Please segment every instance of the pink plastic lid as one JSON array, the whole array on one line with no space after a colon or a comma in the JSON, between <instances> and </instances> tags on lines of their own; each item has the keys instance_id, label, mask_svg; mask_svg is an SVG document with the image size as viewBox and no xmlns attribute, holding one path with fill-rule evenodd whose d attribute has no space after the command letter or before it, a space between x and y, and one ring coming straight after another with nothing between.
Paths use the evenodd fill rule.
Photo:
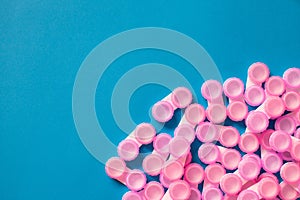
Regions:
<instances>
[{"instance_id":1,"label":"pink plastic lid","mask_svg":"<svg viewBox=\"0 0 300 200\"><path fill-rule=\"evenodd\" d=\"M184 108L191 104L192 100L192 94L189 89L188 89L184 87L178 87L172 91L171 99L173 104L178 108Z\"/></svg>"},{"instance_id":2,"label":"pink plastic lid","mask_svg":"<svg viewBox=\"0 0 300 200\"><path fill-rule=\"evenodd\" d=\"M279 97L277 97L273 96L275 97L270 97L266 100L264 105L264 109L267 115L274 119L280 116L284 113L285 109L285 106L282 99Z\"/></svg>"},{"instance_id":3,"label":"pink plastic lid","mask_svg":"<svg viewBox=\"0 0 300 200\"><path fill-rule=\"evenodd\" d=\"M241 121L246 118L246 117L248 113L248 107L244 102L238 101L234 101L229 104L227 108L227 114L230 119L234 121Z\"/></svg>"},{"instance_id":4,"label":"pink plastic lid","mask_svg":"<svg viewBox=\"0 0 300 200\"><path fill-rule=\"evenodd\" d=\"M112 157L106 162L105 167L106 174L110 177L114 179L115 179L122 176L126 171L126 166L125 162L121 159L117 157Z\"/></svg>"},{"instance_id":5,"label":"pink plastic lid","mask_svg":"<svg viewBox=\"0 0 300 200\"><path fill-rule=\"evenodd\" d=\"M280 171L280 175L285 182L290 183L296 183L300 181L300 166L297 164L293 162L287 162L282 166Z\"/></svg>"},{"instance_id":6,"label":"pink plastic lid","mask_svg":"<svg viewBox=\"0 0 300 200\"><path fill-rule=\"evenodd\" d=\"M231 99L238 99L243 95L244 91L244 84L239 78L233 77L234 78L229 78L224 82L223 87L224 92L227 97Z\"/></svg>"},{"instance_id":7,"label":"pink plastic lid","mask_svg":"<svg viewBox=\"0 0 300 200\"><path fill-rule=\"evenodd\" d=\"M276 130L280 130L285 132L291 135L295 132L296 128L296 124L295 120L291 117L287 116L283 116L279 118L278 118L275 123L275 128Z\"/></svg>"},{"instance_id":8,"label":"pink plastic lid","mask_svg":"<svg viewBox=\"0 0 300 200\"><path fill-rule=\"evenodd\" d=\"M223 198L222 191L221 193L220 189L213 187L209 188L208 188L204 190L203 189L202 198L204 200L222 200Z\"/></svg>"},{"instance_id":9,"label":"pink plastic lid","mask_svg":"<svg viewBox=\"0 0 300 200\"><path fill-rule=\"evenodd\" d=\"M258 191L261 196L265 199L272 199L276 197L278 195L279 191L279 187L278 183L271 178L263 178L258 184Z\"/></svg>"},{"instance_id":10,"label":"pink plastic lid","mask_svg":"<svg viewBox=\"0 0 300 200\"><path fill-rule=\"evenodd\" d=\"M123 195L122 200L143 200L141 196L136 192L132 191L129 191L127 192Z\"/></svg>"},{"instance_id":11,"label":"pink plastic lid","mask_svg":"<svg viewBox=\"0 0 300 200\"><path fill-rule=\"evenodd\" d=\"M239 175L240 173L241 177L247 180L252 180L256 179L260 172L261 168L261 164L252 159L244 159L239 163L238 167Z\"/></svg>"},{"instance_id":12,"label":"pink plastic lid","mask_svg":"<svg viewBox=\"0 0 300 200\"><path fill-rule=\"evenodd\" d=\"M242 185L242 182L239 176L235 175L237 174L228 173L223 176L220 181L220 186L223 192L230 195L234 195L239 193L241 189Z\"/></svg>"},{"instance_id":13,"label":"pink plastic lid","mask_svg":"<svg viewBox=\"0 0 300 200\"><path fill-rule=\"evenodd\" d=\"M208 80L204 82L201 88L201 92L203 97L209 101L213 103L215 102L213 101L222 97L222 95L223 91L222 86L219 81L213 80Z\"/></svg>"},{"instance_id":14,"label":"pink plastic lid","mask_svg":"<svg viewBox=\"0 0 300 200\"><path fill-rule=\"evenodd\" d=\"M153 176L159 175L164 164L164 161L161 156L154 154L149 154L151 155L147 155L144 159L142 165L145 172L150 175Z\"/></svg>"},{"instance_id":15,"label":"pink plastic lid","mask_svg":"<svg viewBox=\"0 0 300 200\"><path fill-rule=\"evenodd\" d=\"M140 143L143 144L148 144L152 142L154 137L155 137L156 133L155 129L151 124L147 123L140 123L136 128L134 132L136 140Z\"/></svg>"},{"instance_id":16,"label":"pink plastic lid","mask_svg":"<svg viewBox=\"0 0 300 200\"><path fill-rule=\"evenodd\" d=\"M225 106L221 104L212 104L210 105L209 105L206 111L207 119L211 122L216 124L220 124L220 123L224 122L227 116L227 111Z\"/></svg>"},{"instance_id":17,"label":"pink plastic lid","mask_svg":"<svg viewBox=\"0 0 300 200\"><path fill-rule=\"evenodd\" d=\"M156 103L155 103L153 107L152 108L152 115L156 121L157 120L159 122L166 122L170 120L173 116L174 112L174 110L172 106L169 102L165 101L160 101Z\"/></svg>"},{"instance_id":18,"label":"pink plastic lid","mask_svg":"<svg viewBox=\"0 0 300 200\"><path fill-rule=\"evenodd\" d=\"M271 173L277 173L280 169L282 165L283 161L282 160L279 156L278 154L271 152L266 152L262 159L262 165L264 170Z\"/></svg>"},{"instance_id":19,"label":"pink plastic lid","mask_svg":"<svg viewBox=\"0 0 300 200\"><path fill-rule=\"evenodd\" d=\"M297 199L300 195L299 194L293 187L288 184L284 182L281 182L279 186L280 186L280 190L279 195L281 199L288 200L293 200Z\"/></svg>"},{"instance_id":20,"label":"pink plastic lid","mask_svg":"<svg viewBox=\"0 0 300 200\"><path fill-rule=\"evenodd\" d=\"M288 87L295 88L300 88L300 69L298 68L290 68L286 70L283 75L283 79L284 79Z\"/></svg>"},{"instance_id":21,"label":"pink plastic lid","mask_svg":"<svg viewBox=\"0 0 300 200\"><path fill-rule=\"evenodd\" d=\"M237 200L259 200L259 197L254 191L250 190L245 190L241 192L238 196Z\"/></svg>"},{"instance_id":22,"label":"pink plastic lid","mask_svg":"<svg viewBox=\"0 0 300 200\"><path fill-rule=\"evenodd\" d=\"M210 142L214 141L218 139L218 130L216 126L216 125L213 124L208 122L203 122L198 125L196 129L196 135L198 139L202 142Z\"/></svg>"},{"instance_id":23,"label":"pink plastic lid","mask_svg":"<svg viewBox=\"0 0 300 200\"><path fill-rule=\"evenodd\" d=\"M161 200L164 195L164 190L163 186L159 183L154 181L149 182L145 187L144 190L144 195L146 199L147 200Z\"/></svg>"},{"instance_id":24,"label":"pink plastic lid","mask_svg":"<svg viewBox=\"0 0 300 200\"><path fill-rule=\"evenodd\" d=\"M240 135L237 129L231 126L226 126L228 127L223 127L220 132L220 136L219 141L223 146L228 147L232 147L236 146L239 141L240 137Z\"/></svg>"},{"instance_id":25,"label":"pink plastic lid","mask_svg":"<svg viewBox=\"0 0 300 200\"><path fill-rule=\"evenodd\" d=\"M260 84L266 81L267 78L269 77L270 73L269 69L266 64L260 62L256 62L251 65L248 70L248 75L252 82L257 83L255 84Z\"/></svg>"},{"instance_id":26,"label":"pink plastic lid","mask_svg":"<svg viewBox=\"0 0 300 200\"><path fill-rule=\"evenodd\" d=\"M260 135L260 136L259 140L262 147L267 150L271 150L273 148L271 148L269 143L269 139L271 135L274 131L275 130L269 129L265 131Z\"/></svg>"},{"instance_id":27,"label":"pink plastic lid","mask_svg":"<svg viewBox=\"0 0 300 200\"><path fill-rule=\"evenodd\" d=\"M247 155L246 153L243 157L243 160L249 159L253 160L261 166L261 159L257 154L249 153Z\"/></svg>"},{"instance_id":28,"label":"pink plastic lid","mask_svg":"<svg viewBox=\"0 0 300 200\"><path fill-rule=\"evenodd\" d=\"M187 199L190 200L201 200L202 197L200 191L196 188L191 188L191 194L189 198Z\"/></svg>"},{"instance_id":29,"label":"pink plastic lid","mask_svg":"<svg viewBox=\"0 0 300 200\"><path fill-rule=\"evenodd\" d=\"M247 88L244 95L245 99L245 100L249 105L254 106L258 106L263 103L266 97L263 88L259 86L254 85Z\"/></svg>"},{"instance_id":30,"label":"pink plastic lid","mask_svg":"<svg viewBox=\"0 0 300 200\"><path fill-rule=\"evenodd\" d=\"M288 151L291 145L291 138L289 134L283 131L279 130L272 133L269 139L269 143L272 149L278 152L283 152Z\"/></svg>"},{"instance_id":31,"label":"pink plastic lid","mask_svg":"<svg viewBox=\"0 0 300 200\"><path fill-rule=\"evenodd\" d=\"M194 104L189 105L185 110L184 114L186 118L186 119L190 124L195 125L196 125L204 121L206 117L206 114L204 108L199 104L194 103Z\"/></svg>"},{"instance_id":32,"label":"pink plastic lid","mask_svg":"<svg viewBox=\"0 0 300 200\"><path fill-rule=\"evenodd\" d=\"M239 147L243 152L248 153L252 153L258 150L259 146L259 142L257 136L254 134L249 132L242 135L241 136L239 142Z\"/></svg>"},{"instance_id":33,"label":"pink plastic lid","mask_svg":"<svg viewBox=\"0 0 300 200\"><path fill-rule=\"evenodd\" d=\"M271 95L278 96L282 95L284 93L285 89L285 83L283 79L281 77L277 76L272 76L266 81L265 86L266 92Z\"/></svg>"},{"instance_id":34,"label":"pink plastic lid","mask_svg":"<svg viewBox=\"0 0 300 200\"><path fill-rule=\"evenodd\" d=\"M134 169L129 172L126 178L126 186L130 189L134 191L137 191L142 189L145 185L147 180L145 174L141 171L137 169Z\"/></svg>"},{"instance_id":35,"label":"pink plastic lid","mask_svg":"<svg viewBox=\"0 0 300 200\"><path fill-rule=\"evenodd\" d=\"M185 169L184 176L184 178L188 183L197 185L201 183L204 179L205 174L203 169L200 164L195 163L191 163L193 164L189 164Z\"/></svg>"},{"instance_id":36,"label":"pink plastic lid","mask_svg":"<svg viewBox=\"0 0 300 200\"><path fill-rule=\"evenodd\" d=\"M220 155L219 149L218 148L215 144L209 143L204 143L199 147L198 154L199 158L202 162L206 164L210 164L215 163L218 159Z\"/></svg>"},{"instance_id":37,"label":"pink plastic lid","mask_svg":"<svg viewBox=\"0 0 300 200\"><path fill-rule=\"evenodd\" d=\"M175 200L179 200L188 199L191 194L191 189L188 183L182 180L178 180L170 184L169 189L169 193L172 199Z\"/></svg>"},{"instance_id":38,"label":"pink plastic lid","mask_svg":"<svg viewBox=\"0 0 300 200\"><path fill-rule=\"evenodd\" d=\"M185 138L180 136L173 137L169 144L169 151L171 155L178 158L184 156L188 154L190 150L190 144Z\"/></svg>"},{"instance_id":39,"label":"pink plastic lid","mask_svg":"<svg viewBox=\"0 0 300 200\"><path fill-rule=\"evenodd\" d=\"M232 149L227 149L222 153L221 158L222 164L225 168L229 170L233 170L237 168L239 163L241 160L241 155L238 150Z\"/></svg>"},{"instance_id":40,"label":"pink plastic lid","mask_svg":"<svg viewBox=\"0 0 300 200\"><path fill-rule=\"evenodd\" d=\"M300 95L297 93L293 91L289 91L291 92L286 92L282 97L284 104L287 110L292 111L296 110L300 108Z\"/></svg>"},{"instance_id":41,"label":"pink plastic lid","mask_svg":"<svg viewBox=\"0 0 300 200\"><path fill-rule=\"evenodd\" d=\"M258 133L262 132L266 130L269 124L269 121L267 116L263 112L257 111L250 111L246 119L246 125L248 129L254 133Z\"/></svg>"},{"instance_id":42,"label":"pink plastic lid","mask_svg":"<svg viewBox=\"0 0 300 200\"><path fill-rule=\"evenodd\" d=\"M170 185L173 181L170 180L165 177L163 173L161 173L159 177L159 179L160 183L164 186L162 187L169 188Z\"/></svg>"},{"instance_id":43,"label":"pink plastic lid","mask_svg":"<svg viewBox=\"0 0 300 200\"><path fill-rule=\"evenodd\" d=\"M169 180L172 181L180 179L183 175L184 173L184 169L181 163L177 161L173 160L171 160L166 162L162 170L163 175Z\"/></svg>"},{"instance_id":44,"label":"pink plastic lid","mask_svg":"<svg viewBox=\"0 0 300 200\"><path fill-rule=\"evenodd\" d=\"M170 142L172 138L169 134L166 133L162 133L158 135L154 138L153 142L153 146L156 151L161 154L165 154L169 153L169 142Z\"/></svg>"},{"instance_id":45,"label":"pink plastic lid","mask_svg":"<svg viewBox=\"0 0 300 200\"><path fill-rule=\"evenodd\" d=\"M174 134L176 137L179 136L183 137L190 143L192 143L194 141L195 137L195 131L193 127L191 125L187 124L180 124L182 125L178 125L178 127L174 130Z\"/></svg>"},{"instance_id":46,"label":"pink plastic lid","mask_svg":"<svg viewBox=\"0 0 300 200\"><path fill-rule=\"evenodd\" d=\"M215 164L211 164L206 167L205 170L206 179L211 183L214 184L219 184L221 179L226 173L226 172L223 166L219 165L221 164L213 163Z\"/></svg>"},{"instance_id":47,"label":"pink plastic lid","mask_svg":"<svg viewBox=\"0 0 300 200\"><path fill-rule=\"evenodd\" d=\"M126 161L131 161L133 160L138 156L139 152L139 147L137 143L134 140L128 139L121 141L118 146L118 154L120 157L121 158Z\"/></svg>"}]
</instances>

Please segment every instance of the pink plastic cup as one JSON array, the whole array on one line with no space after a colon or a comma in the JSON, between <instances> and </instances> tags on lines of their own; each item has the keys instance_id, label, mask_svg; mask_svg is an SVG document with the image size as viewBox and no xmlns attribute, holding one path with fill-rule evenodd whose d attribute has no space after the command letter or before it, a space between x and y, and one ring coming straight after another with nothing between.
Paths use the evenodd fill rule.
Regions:
<instances>
[{"instance_id":1,"label":"pink plastic cup","mask_svg":"<svg viewBox=\"0 0 300 200\"><path fill-rule=\"evenodd\" d=\"M250 67L248 69L248 75L246 85L247 88L252 85L256 85L261 86L268 78L270 74L269 67L268 69L267 65L261 62L257 62L250 65Z\"/></svg>"},{"instance_id":2,"label":"pink plastic cup","mask_svg":"<svg viewBox=\"0 0 300 200\"><path fill-rule=\"evenodd\" d=\"M213 185L217 185L219 184L221 179L226 173L225 168L221 165L217 163L216 163L208 165L205 169L205 173L206 183L209 183Z\"/></svg>"},{"instance_id":3,"label":"pink plastic cup","mask_svg":"<svg viewBox=\"0 0 300 200\"><path fill-rule=\"evenodd\" d=\"M244 83L239 78L233 77L234 78L229 78L224 82L223 87L224 94L228 97L230 101L243 101L244 87Z\"/></svg>"},{"instance_id":4,"label":"pink plastic cup","mask_svg":"<svg viewBox=\"0 0 300 200\"><path fill-rule=\"evenodd\" d=\"M126 192L123 196L122 199L123 200L143 200L143 197L137 192L131 191Z\"/></svg>"},{"instance_id":5,"label":"pink plastic cup","mask_svg":"<svg viewBox=\"0 0 300 200\"><path fill-rule=\"evenodd\" d=\"M218 147L215 144L211 143L205 143L201 145L198 150L198 156L201 161L206 164L210 164L214 163L218 161L220 155L220 151Z\"/></svg>"},{"instance_id":6,"label":"pink plastic cup","mask_svg":"<svg viewBox=\"0 0 300 200\"><path fill-rule=\"evenodd\" d=\"M223 176L220 181L220 186L223 192L229 195L234 195L238 194L241 190L242 186L242 181L238 175L232 173L228 173Z\"/></svg>"},{"instance_id":7,"label":"pink plastic cup","mask_svg":"<svg viewBox=\"0 0 300 200\"><path fill-rule=\"evenodd\" d=\"M258 133L262 132L266 130L269 124L268 116L264 113L259 111L250 111L246 119L246 123L247 129L251 130L249 132ZM245 131L247 132L249 131Z\"/></svg>"},{"instance_id":8,"label":"pink plastic cup","mask_svg":"<svg viewBox=\"0 0 300 200\"><path fill-rule=\"evenodd\" d=\"M215 124L219 124L223 123L226 119L227 115L227 111L225 105L221 104L212 104L208 106L206 110L206 114L207 118L210 122Z\"/></svg>"},{"instance_id":9,"label":"pink plastic cup","mask_svg":"<svg viewBox=\"0 0 300 200\"><path fill-rule=\"evenodd\" d=\"M247 190L250 190L254 192L258 195L261 200L261 198L268 199L275 199L278 194L280 189L279 188L279 184L274 180L271 178L267 177L262 179L257 183L248 188Z\"/></svg>"},{"instance_id":10,"label":"pink plastic cup","mask_svg":"<svg viewBox=\"0 0 300 200\"><path fill-rule=\"evenodd\" d=\"M287 162L282 166L280 171L280 175L285 182L291 184L300 182L300 167L297 163L293 162Z\"/></svg>"},{"instance_id":11,"label":"pink plastic cup","mask_svg":"<svg viewBox=\"0 0 300 200\"><path fill-rule=\"evenodd\" d=\"M233 121L241 121L245 119L248 113L248 107L244 101L233 101L232 103L231 101L227 107L227 114L229 118Z\"/></svg>"},{"instance_id":12,"label":"pink plastic cup","mask_svg":"<svg viewBox=\"0 0 300 200\"><path fill-rule=\"evenodd\" d=\"M160 174L165 161L159 154L152 153L152 154L147 155L143 160L142 164L144 171L148 174L152 176L156 176Z\"/></svg>"},{"instance_id":13,"label":"pink plastic cup","mask_svg":"<svg viewBox=\"0 0 300 200\"><path fill-rule=\"evenodd\" d=\"M184 200L189 198L191 194L191 189L189 185L186 181L180 180L179 180L170 184L169 188L165 195L163 196L162 200Z\"/></svg>"},{"instance_id":14,"label":"pink plastic cup","mask_svg":"<svg viewBox=\"0 0 300 200\"><path fill-rule=\"evenodd\" d=\"M184 157L188 156L187 155L190 151L190 145L189 141L187 141L184 137L180 136L175 136L177 137L172 138L169 144L169 149L170 155L176 158Z\"/></svg>"},{"instance_id":15,"label":"pink plastic cup","mask_svg":"<svg viewBox=\"0 0 300 200\"><path fill-rule=\"evenodd\" d=\"M202 198L204 200L223 200L223 195L221 191L221 190L216 187L211 187L203 189Z\"/></svg>"},{"instance_id":16,"label":"pink plastic cup","mask_svg":"<svg viewBox=\"0 0 300 200\"><path fill-rule=\"evenodd\" d=\"M239 162L238 168L238 172L241 177L246 180L255 180L258 176L260 172L261 168L261 162L258 156L257 155L257 159L255 154L253 154L253 155L249 154L251 156L244 156L240 163Z\"/></svg>"},{"instance_id":17,"label":"pink plastic cup","mask_svg":"<svg viewBox=\"0 0 300 200\"><path fill-rule=\"evenodd\" d=\"M280 152L284 152L289 150L291 146L292 141L291 140L291 136L287 133L283 131L279 130L272 133L269 139L269 143L271 147L274 151Z\"/></svg>"},{"instance_id":18,"label":"pink plastic cup","mask_svg":"<svg viewBox=\"0 0 300 200\"><path fill-rule=\"evenodd\" d=\"M222 86L219 81L213 80L207 80L202 84L201 91L203 97L207 100L209 104L220 104L224 105L223 98L222 96L223 92Z\"/></svg>"},{"instance_id":19,"label":"pink plastic cup","mask_svg":"<svg viewBox=\"0 0 300 200\"><path fill-rule=\"evenodd\" d=\"M240 139L240 135L238 130L235 128L231 126L217 126L219 130L219 136L220 134L219 141L223 146L228 147L233 147L237 145Z\"/></svg>"},{"instance_id":20,"label":"pink plastic cup","mask_svg":"<svg viewBox=\"0 0 300 200\"><path fill-rule=\"evenodd\" d=\"M251 190L243 190L245 191L241 191L237 198L237 200L258 200L260 199L257 193Z\"/></svg>"},{"instance_id":21,"label":"pink plastic cup","mask_svg":"<svg viewBox=\"0 0 300 200\"><path fill-rule=\"evenodd\" d=\"M126 140L121 141L118 146L118 154L123 160L127 161L131 161L135 159L138 156L139 152L139 146L137 142L133 140L130 139L126 139Z\"/></svg>"},{"instance_id":22,"label":"pink plastic cup","mask_svg":"<svg viewBox=\"0 0 300 200\"><path fill-rule=\"evenodd\" d=\"M284 116L290 117L295 121L296 125L296 126L300 126L300 109L296 110Z\"/></svg>"},{"instance_id":23,"label":"pink plastic cup","mask_svg":"<svg viewBox=\"0 0 300 200\"><path fill-rule=\"evenodd\" d=\"M286 110L290 111L294 111L300 108L300 97L299 93L292 91L288 92L286 92L282 97L284 104L286 108Z\"/></svg>"},{"instance_id":24,"label":"pink plastic cup","mask_svg":"<svg viewBox=\"0 0 300 200\"><path fill-rule=\"evenodd\" d=\"M196 129L196 135L199 141L204 142L212 142L218 140L219 136L219 132L217 126L211 123L207 122L203 122L199 124Z\"/></svg>"},{"instance_id":25,"label":"pink plastic cup","mask_svg":"<svg viewBox=\"0 0 300 200\"><path fill-rule=\"evenodd\" d=\"M188 124L194 127L204 121L206 117L206 114L204 109L202 105L195 103L194 103L190 105L185 109L184 114L179 124Z\"/></svg>"},{"instance_id":26,"label":"pink plastic cup","mask_svg":"<svg viewBox=\"0 0 300 200\"><path fill-rule=\"evenodd\" d=\"M239 147L243 152L248 153L252 153L258 150L259 146L259 141L256 135L257 134L255 134L248 132L249 133L242 134L240 137L239 144L238 142Z\"/></svg>"},{"instance_id":27,"label":"pink plastic cup","mask_svg":"<svg viewBox=\"0 0 300 200\"><path fill-rule=\"evenodd\" d=\"M194 141L195 137L195 132L194 127L190 126L192 125L186 124L180 124L182 125L178 125L174 131L174 135L175 137L180 136L185 138L188 142L190 144Z\"/></svg>"},{"instance_id":28,"label":"pink plastic cup","mask_svg":"<svg viewBox=\"0 0 300 200\"><path fill-rule=\"evenodd\" d=\"M265 148L261 148L261 154L262 166L265 171L271 173L277 173L280 169L283 163L282 158L277 154L273 151L269 151L264 149Z\"/></svg>"},{"instance_id":29,"label":"pink plastic cup","mask_svg":"<svg viewBox=\"0 0 300 200\"><path fill-rule=\"evenodd\" d=\"M268 95L275 96L280 96L284 93L285 89L285 83L283 79L281 77L277 76L272 76L268 78L265 83L265 90Z\"/></svg>"},{"instance_id":30,"label":"pink plastic cup","mask_svg":"<svg viewBox=\"0 0 300 200\"><path fill-rule=\"evenodd\" d=\"M164 190L163 186L159 183L154 181L150 181L152 182L147 183L143 191L143 194L146 200L161 200L164 195Z\"/></svg>"},{"instance_id":31,"label":"pink plastic cup","mask_svg":"<svg viewBox=\"0 0 300 200\"><path fill-rule=\"evenodd\" d=\"M155 137L153 141L153 146L154 150L164 157L168 156L169 154L169 144L172 138L169 134L165 133L161 133Z\"/></svg>"},{"instance_id":32,"label":"pink plastic cup","mask_svg":"<svg viewBox=\"0 0 300 200\"><path fill-rule=\"evenodd\" d=\"M183 176L184 172L184 168L180 161L173 160L168 160L164 165L161 172L166 179L172 181L178 180Z\"/></svg>"},{"instance_id":33,"label":"pink plastic cup","mask_svg":"<svg viewBox=\"0 0 300 200\"><path fill-rule=\"evenodd\" d=\"M280 186L280 188L279 197L284 200L295 200L299 198L300 198L300 193L296 190L290 185L284 182L281 182L279 186Z\"/></svg>"},{"instance_id":34,"label":"pink plastic cup","mask_svg":"<svg viewBox=\"0 0 300 200\"><path fill-rule=\"evenodd\" d=\"M197 188L191 188L191 194L189 198L187 199L190 200L201 200L202 196L200 192Z\"/></svg>"},{"instance_id":35,"label":"pink plastic cup","mask_svg":"<svg viewBox=\"0 0 300 200\"><path fill-rule=\"evenodd\" d=\"M255 85L251 85L253 86L248 87L245 92L244 97L246 102L251 106L258 106L262 104L265 100L266 96L264 91L262 87Z\"/></svg>"},{"instance_id":36,"label":"pink plastic cup","mask_svg":"<svg viewBox=\"0 0 300 200\"><path fill-rule=\"evenodd\" d=\"M198 188L198 184L199 184L204 180L204 176L205 176L204 170L201 165L200 165L196 163L192 163L188 165L187 165L185 169L184 176L184 180L189 183L191 187Z\"/></svg>"},{"instance_id":37,"label":"pink plastic cup","mask_svg":"<svg viewBox=\"0 0 300 200\"><path fill-rule=\"evenodd\" d=\"M287 91L294 91L299 92L300 86L300 69L298 68L290 68L286 70L283 75L283 80L284 78L287 87Z\"/></svg>"},{"instance_id":38,"label":"pink plastic cup","mask_svg":"<svg viewBox=\"0 0 300 200\"><path fill-rule=\"evenodd\" d=\"M291 135L295 132L296 128L296 124L295 120L291 117L285 116L281 116L283 117L279 117L276 121L275 124L275 128L276 130L280 130L285 132Z\"/></svg>"},{"instance_id":39,"label":"pink plastic cup","mask_svg":"<svg viewBox=\"0 0 300 200\"><path fill-rule=\"evenodd\" d=\"M191 91L184 87L179 87L175 89L174 89L171 94L170 94L162 100L156 103L152 108L152 114L155 119L160 122L166 122L170 120L173 116L174 112L177 108L184 108L191 104L192 100L192 96Z\"/></svg>"},{"instance_id":40,"label":"pink plastic cup","mask_svg":"<svg viewBox=\"0 0 300 200\"><path fill-rule=\"evenodd\" d=\"M283 114L285 110L285 106L282 99L280 97L274 96L269 96L263 104L256 109L258 111L264 112L270 119L275 119L279 117Z\"/></svg>"}]
</instances>

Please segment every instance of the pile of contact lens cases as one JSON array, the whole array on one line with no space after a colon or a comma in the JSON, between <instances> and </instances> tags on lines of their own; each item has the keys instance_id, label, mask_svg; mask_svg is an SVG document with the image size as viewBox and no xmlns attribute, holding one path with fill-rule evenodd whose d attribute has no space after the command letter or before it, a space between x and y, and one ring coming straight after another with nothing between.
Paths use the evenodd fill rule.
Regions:
<instances>
[{"instance_id":1,"label":"pile of contact lens cases","mask_svg":"<svg viewBox=\"0 0 300 200\"><path fill-rule=\"evenodd\" d=\"M192 103L192 94L187 88L181 87L174 89L172 93L153 105L152 114L156 121L163 123L171 120L176 109L183 109L184 114L174 132L174 137L166 133L157 133L154 127L148 123L140 123L129 136L118 144L118 157L111 157L106 164L105 169L108 176L126 185L130 191L125 193L121 199L126 200L229 200L234 199L241 200L276 199L291 200L300 198L300 130L300 108L300 68L289 68L284 72L283 77L271 76L268 67L263 63L258 62L253 64L249 67L246 85L238 78L228 78L223 85L215 80L206 80L201 87L201 94L207 101L209 106L205 109L201 104ZM141 145L153 144L153 152L144 157L142 163L143 170L129 168L126 163L137 158ZM241 135L235 127L222 125L227 117L234 122L245 123L246 129ZM193 158L191 152L193 140L199 140L201 144L198 150L197 158ZM149 176L157 176L159 181L147 181L146 173ZM224 94L229 100L228 106L224 104ZM195 160L201 160L201 164L192 161Z\"/></svg>"}]
</instances>

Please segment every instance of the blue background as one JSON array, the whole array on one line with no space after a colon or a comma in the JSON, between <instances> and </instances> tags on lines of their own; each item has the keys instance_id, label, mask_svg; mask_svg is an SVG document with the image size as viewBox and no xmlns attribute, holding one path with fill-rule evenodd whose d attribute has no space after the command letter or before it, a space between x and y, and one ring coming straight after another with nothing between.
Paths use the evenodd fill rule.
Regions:
<instances>
[{"instance_id":1,"label":"blue background","mask_svg":"<svg viewBox=\"0 0 300 200\"><path fill-rule=\"evenodd\" d=\"M72 90L76 74L83 60L93 48L108 37L125 30L138 27L155 26L173 29L188 35L200 43L209 53L219 68L224 80L231 76L236 76L245 81L248 66L255 61L265 62L270 67L272 74L281 75L287 67L300 66L300 0L274 1L245 0L241 2L237 0L185 1L141 1L119 0L112 1L104 0L86 2L75 0L48 1L24 0L2 0L0 8L0 133L0 200L49 199L119 199L128 189L105 176L104 166L91 156L82 144L77 134L72 117ZM131 53L115 61L105 73L100 81L96 96L98 117L110 139L116 144L126 135L114 124L109 109L112 86L122 74L138 64L153 62L163 63L173 67L189 78L194 87L200 88L202 79L194 75L190 65L174 55L154 50L146 50ZM156 85L140 87L133 95L130 108L133 118L136 122L149 121L146 113L154 102L168 93L166 89ZM155 97L145 98L144 94L150 91L156 91Z\"/></svg>"}]
</instances>

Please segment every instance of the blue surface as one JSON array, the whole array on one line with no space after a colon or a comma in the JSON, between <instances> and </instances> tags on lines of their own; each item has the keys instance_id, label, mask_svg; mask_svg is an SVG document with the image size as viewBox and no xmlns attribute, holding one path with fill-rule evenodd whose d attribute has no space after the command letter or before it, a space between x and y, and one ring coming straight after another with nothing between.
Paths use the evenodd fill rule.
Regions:
<instances>
[{"instance_id":1,"label":"blue surface","mask_svg":"<svg viewBox=\"0 0 300 200\"><path fill-rule=\"evenodd\" d=\"M72 91L76 74L83 60L94 47L107 38L122 31L138 27L152 26L170 28L181 32L193 38L203 46L215 61L224 79L234 75L245 81L247 68L252 62L261 61L269 65L272 74L281 75L287 67L300 66L300 2L296 0L281 1L277 0L271 1L246 0L242 2L235 0L190 1L183 3L168 1L137 2L124 0L107 1L90 1L85 3L81 1L29 1L3 0L0 7L0 106L0 199L6 200L65 199L120 199L126 188L107 177L104 171L104 166L91 156L82 144L77 134L72 117ZM189 64L174 55L154 50L146 50L131 53L115 61L105 73L99 83L96 98L97 115L109 137L116 145L125 135L113 122L109 109L112 86L123 73L138 64L153 62L168 64L187 76L195 88L200 88L202 82L201 78L194 74ZM169 91L157 85L148 85L138 89L131 98L130 107L131 114L136 122L149 121L147 113L150 105ZM143 94L155 90L155 97Z\"/></svg>"}]
</instances>

